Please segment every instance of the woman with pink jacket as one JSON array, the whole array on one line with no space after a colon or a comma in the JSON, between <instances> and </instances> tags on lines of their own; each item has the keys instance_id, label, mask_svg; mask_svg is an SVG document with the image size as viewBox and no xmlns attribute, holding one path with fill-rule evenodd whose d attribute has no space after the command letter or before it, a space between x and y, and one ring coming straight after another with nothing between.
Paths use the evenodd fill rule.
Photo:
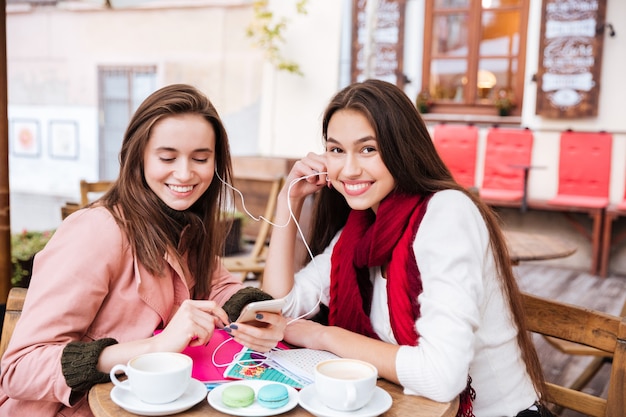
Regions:
<instances>
[{"instance_id":1,"label":"woman with pink jacket","mask_svg":"<svg viewBox=\"0 0 626 417\"><path fill-rule=\"evenodd\" d=\"M225 188L215 174L230 183L231 161L227 135L216 109L202 93L189 85L171 85L156 91L141 104L129 123L121 149L119 178L102 198L68 217L59 227L45 249L36 256L32 279L21 317L0 365L0 416L92 416L85 393L95 384L108 381L111 367L142 353L161 351L181 352L185 347L208 343L215 328L227 326L230 319L221 306L242 288L241 281L222 267L220 260L226 233L222 216L228 204ZM283 336L285 321L281 315L267 313L260 319L269 325L263 328L242 324L227 327L233 338L248 347L263 352L273 348Z\"/></svg>"}]
</instances>

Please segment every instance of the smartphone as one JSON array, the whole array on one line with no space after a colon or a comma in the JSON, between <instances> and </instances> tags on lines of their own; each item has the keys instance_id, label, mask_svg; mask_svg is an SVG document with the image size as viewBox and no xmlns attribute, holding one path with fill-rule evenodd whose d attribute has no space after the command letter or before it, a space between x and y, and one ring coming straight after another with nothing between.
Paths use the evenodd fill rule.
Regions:
<instances>
[{"instance_id":1,"label":"smartphone","mask_svg":"<svg viewBox=\"0 0 626 417\"><path fill-rule=\"evenodd\" d=\"M265 312L280 313L285 303L285 300L281 298L282 299L276 299L261 301L252 302L246 305L242 310L236 322L249 322L255 320L255 317L258 312Z\"/></svg>"}]
</instances>

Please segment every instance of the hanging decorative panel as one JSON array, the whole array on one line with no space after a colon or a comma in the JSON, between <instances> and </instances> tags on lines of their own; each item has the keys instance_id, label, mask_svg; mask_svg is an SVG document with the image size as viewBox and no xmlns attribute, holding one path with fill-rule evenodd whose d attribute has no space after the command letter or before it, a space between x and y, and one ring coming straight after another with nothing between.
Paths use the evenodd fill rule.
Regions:
<instances>
[{"instance_id":1,"label":"hanging decorative panel","mask_svg":"<svg viewBox=\"0 0 626 417\"><path fill-rule=\"evenodd\" d=\"M605 22L606 0L543 0L542 19L540 38L539 63L537 78L537 93L536 114L549 118L575 118L596 116L600 89L600 80Z\"/></svg>"},{"instance_id":2,"label":"hanging decorative panel","mask_svg":"<svg viewBox=\"0 0 626 417\"><path fill-rule=\"evenodd\" d=\"M353 0L352 48L351 76L352 82L359 81L369 78L381 79L403 87L405 83L403 71L404 23L405 8L406 0Z\"/></svg>"}]
</instances>

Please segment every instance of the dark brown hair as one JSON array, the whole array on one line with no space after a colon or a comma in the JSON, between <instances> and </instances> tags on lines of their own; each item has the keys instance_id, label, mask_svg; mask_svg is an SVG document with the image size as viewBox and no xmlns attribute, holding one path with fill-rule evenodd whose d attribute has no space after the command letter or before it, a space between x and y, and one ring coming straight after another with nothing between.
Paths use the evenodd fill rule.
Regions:
<instances>
[{"instance_id":1,"label":"dark brown hair","mask_svg":"<svg viewBox=\"0 0 626 417\"><path fill-rule=\"evenodd\" d=\"M322 134L326 142L329 121L337 111L345 109L357 111L367 119L374 130L382 160L395 180L397 189L407 193L425 195L448 189L458 190L468 196L478 208L486 224L490 237L490 243L495 259L498 275L502 281L518 331L517 337L528 372L539 395L545 394L543 375L536 351L525 326L520 292L516 282L504 237L501 230L498 217L480 198L457 183L438 154L425 124L414 105L403 91L393 84L378 80L367 80L347 86L332 98L323 115ZM317 193L311 225L311 249L314 255L322 252L336 234L346 222L350 209L344 197L335 190L324 187Z\"/></svg>"},{"instance_id":2,"label":"dark brown hair","mask_svg":"<svg viewBox=\"0 0 626 417\"><path fill-rule=\"evenodd\" d=\"M132 117L124 135L120 156L120 173L112 188L98 201L112 213L120 227L127 236L133 252L140 262L150 273L161 276L164 265L164 256L168 251L176 256L179 262L185 262L196 281L192 294L194 298L207 298L210 291L212 274L217 266L218 258L222 253L227 229L221 218L226 209L228 199L219 179L215 177L206 192L187 210L178 212L167 207L147 185L144 175L144 152L156 122L166 117L183 114L199 114L211 124L215 132L215 172L229 184L232 176L231 159L227 134L216 109L207 97L194 87L183 84L174 84L162 88L153 93L142 102Z\"/></svg>"}]
</instances>

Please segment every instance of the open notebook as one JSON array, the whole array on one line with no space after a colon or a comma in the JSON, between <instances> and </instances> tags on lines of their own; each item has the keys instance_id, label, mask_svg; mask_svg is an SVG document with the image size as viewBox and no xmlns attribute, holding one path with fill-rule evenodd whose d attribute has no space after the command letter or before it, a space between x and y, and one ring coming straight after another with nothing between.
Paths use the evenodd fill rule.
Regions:
<instances>
[{"instance_id":1,"label":"open notebook","mask_svg":"<svg viewBox=\"0 0 626 417\"><path fill-rule=\"evenodd\" d=\"M316 364L324 360L338 358L338 356L326 351L303 348L296 348L298 349L278 350L271 351L268 355L272 362L290 375L295 375L297 379L307 385L314 382L314 369Z\"/></svg>"},{"instance_id":2,"label":"open notebook","mask_svg":"<svg viewBox=\"0 0 626 417\"><path fill-rule=\"evenodd\" d=\"M209 343L205 346L188 347L181 352L193 358L192 377L206 383L218 383L236 379L251 379L270 380L284 383L299 389L313 382L313 367L322 360L338 357L330 352L308 349L292 348L280 342L277 348L266 354L255 352L248 349L232 339L228 333L220 329L216 329Z\"/></svg>"}]
</instances>

